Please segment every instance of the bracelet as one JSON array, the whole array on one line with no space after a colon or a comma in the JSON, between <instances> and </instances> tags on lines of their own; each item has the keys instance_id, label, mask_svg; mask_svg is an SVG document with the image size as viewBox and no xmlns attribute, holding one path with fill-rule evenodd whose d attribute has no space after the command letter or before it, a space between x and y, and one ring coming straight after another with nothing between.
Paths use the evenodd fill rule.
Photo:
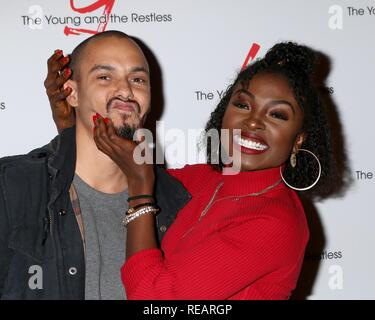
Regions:
<instances>
[{"instance_id":1,"label":"bracelet","mask_svg":"<svg viewBox=\"0 0 375 320\"><path fill-rule=\"evenodd\" d=\"M155 203L153 202L149 202L145 203L142 203L130 208L126 211L126 215L129 215L133 213L138 209L142 207L148 206L152 206L156 208Z\"/></svg>"},{"instance_id":2,"label":"bracelet","mask_svg":"<svg viewBox=\"0 0 375 320\"><path fill-rule=\"evenodd\" d=\"M145 214L149 214L150 213L154 214L159 211L159 209L155 207L149 206L141 209L130 215L125 216L122 222L123 225L126 226L131 222L141 216Z\"/></svg>"},{"instance_id":3,"label":"bracelet","mask_svg":"<svg viewBox=\"0 0 375 320\"><path fill-rule=\"evenodd\" d=\"M131 202L130 201L139 199L144 198L153 198L153 195L148 195L144 194L146 195L139 195L131 197L128 197L127 202Z\"/></svg>"}]
</instances>

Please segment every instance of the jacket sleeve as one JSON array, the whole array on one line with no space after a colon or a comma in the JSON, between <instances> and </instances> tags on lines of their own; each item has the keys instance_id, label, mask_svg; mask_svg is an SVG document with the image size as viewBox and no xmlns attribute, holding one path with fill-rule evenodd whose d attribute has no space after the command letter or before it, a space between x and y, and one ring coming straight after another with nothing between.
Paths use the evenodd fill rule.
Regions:
<instances>
[{"instance_id":1,"label":"jacket sleeve","mask_svg":"<svg viewBox=\"0 0 375 320\"><path fill-rule=\"evenodd\" d=\"M122 279L129 299L225 299L233 295L258 279L285 266L293 268L304 250L304 242L301 236L301 229L291 221L286 221L270 215L265 215L237 222L222 228L203 240L191 246L184 246L182 251L175 249L168 257L164 257L162 251L158 249L149 249L141 251L130 257L122 268Z\"/></svg>"},{"instance_id":2,"label":"jacket sleeve","mask_svg":"<svg viewBox=\"0 0 375 320\"><path fill-rule=\"evenodd\" d=\"M0 183L0 300L3 294L4 288L6 281L10 262L12 255L12 251L8 247L8 240L10 232L10 228L8 216L5 203L5 196L4 191L2 187L1 180Z\"/></svg>"}]
</instances>

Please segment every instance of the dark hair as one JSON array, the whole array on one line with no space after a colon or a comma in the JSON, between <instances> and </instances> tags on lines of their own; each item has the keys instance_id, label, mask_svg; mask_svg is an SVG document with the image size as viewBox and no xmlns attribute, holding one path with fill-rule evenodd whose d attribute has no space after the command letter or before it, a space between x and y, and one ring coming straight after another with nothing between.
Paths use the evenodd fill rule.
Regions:
<instances>
[{"instance_id":1,"label":"dark hair","mask_svg":"<svg viewBox=\"0 0 375 320\"><path fill-rule=\"evenodd\" d=\"M78 76L79 72L79 68L78 68L82 54L87 45L94 40L103 38L112 37L131 39L132 38L125 33L120 31L114 30L109 30L99 33L98 33L86 39L76 46L70 55L70 60L69 67L72 71L72 77L75 78Z\"/></svg>"},{"instance_id":2,"label":"dark hair","mask_svg":"<svg viewBox=\"0 0 375 320\"><path fill-rule=\"evenodd\" d=\"M319 90L313 80L313 74L316 54L312 49L292 42L275 44L266 54L264 58L256 61L238 74L236 79L227 89L223 97L211 115L205 129L206 134L211 129L221 130L223 117L235 87L239 84L247 88L248 84L256 74L265 73L279 74L285 77L294 94L296 100L305 114L301 131L306 134L306 138L301 147L314 153L320 161L322 168L320 181L311 189L301 193L311 198L322 198L330 193L333 181L337 175L331 145L331 135L328 122L326 109L321 99ZM291 185L301 188L311 185L317 177L318 168L316 160L310 155L300 151L297 155L297 167L291 168L288 160L283 174L285 178ZM211 145L210 138L207 136L207 161L217 170L222 170L223 164L219 158L219 164L213 164L211 161L219 151L220 145Z\"/></svg>"}]
</instances>

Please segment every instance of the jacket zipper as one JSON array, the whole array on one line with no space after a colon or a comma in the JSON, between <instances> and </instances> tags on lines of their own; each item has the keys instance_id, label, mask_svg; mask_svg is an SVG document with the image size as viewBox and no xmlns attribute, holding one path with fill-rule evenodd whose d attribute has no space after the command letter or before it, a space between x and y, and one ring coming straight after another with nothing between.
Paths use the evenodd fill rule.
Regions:
<instances>
[{"instance_id":1,"label":"jacket zipper","mask_svg":"<svg viewBox=\"0 0 375 320\"><path fill-rule=\"evenodd\" d=\"M50 212L51 211L48 212L49 218L49 230L52 237L52 229L53 231L52 226L52 216Z\"/></svg>"}]
</instances>

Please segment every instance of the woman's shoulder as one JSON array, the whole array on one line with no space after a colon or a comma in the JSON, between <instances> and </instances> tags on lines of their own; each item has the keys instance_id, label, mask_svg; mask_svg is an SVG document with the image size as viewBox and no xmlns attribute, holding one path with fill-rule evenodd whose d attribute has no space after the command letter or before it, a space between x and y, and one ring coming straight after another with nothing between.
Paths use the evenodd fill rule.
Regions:
<instances>
[{"instance_id":1,"label":"woman's shoulder","mask_svg":"<svg viewBox=\"0 0 375 320\"><path fill-rule=\"evenodd\" d=\"M284 225L288 226L290 230L297 232L301 231L308 234L308 225L304 208L298 194L294 191L285 186L275 191L271 197L267 198L265 211L267 211L268 215L277 220L282 222Z\"/></svg>"},{"instance_id":2,"label":"woman's shoulder","mask_svg":"<svg viewBox=\"0 0 375 320\"><path fill-rule=\"evenodd\" d=\"M185 165L184 167L176 169L168 169L167 172L174 177L181 181L188 190L192 188L194 189L198 186L203 184L211 178L220 177L220 173L214 169L211 165L205 164L195 164L193 165Z\"/></svg>"},{"instance_id":3,"label":"woman's shoulder","mask_svg":"<svg viewBox=\"0 0 375 320\"><path fill-rule=\"evenodd\" d=\"M284 185L281 185L276 188L262 195L254 197L244 197L239 201L237 203L237 209L233 211L233 216L240 220L259 221L263 221L268 224L272 221L283 225L289 229L296 231L306 231L307 225L307 221L304 209L298 196L295 192Z\"/></svg>"}]
</instances>

